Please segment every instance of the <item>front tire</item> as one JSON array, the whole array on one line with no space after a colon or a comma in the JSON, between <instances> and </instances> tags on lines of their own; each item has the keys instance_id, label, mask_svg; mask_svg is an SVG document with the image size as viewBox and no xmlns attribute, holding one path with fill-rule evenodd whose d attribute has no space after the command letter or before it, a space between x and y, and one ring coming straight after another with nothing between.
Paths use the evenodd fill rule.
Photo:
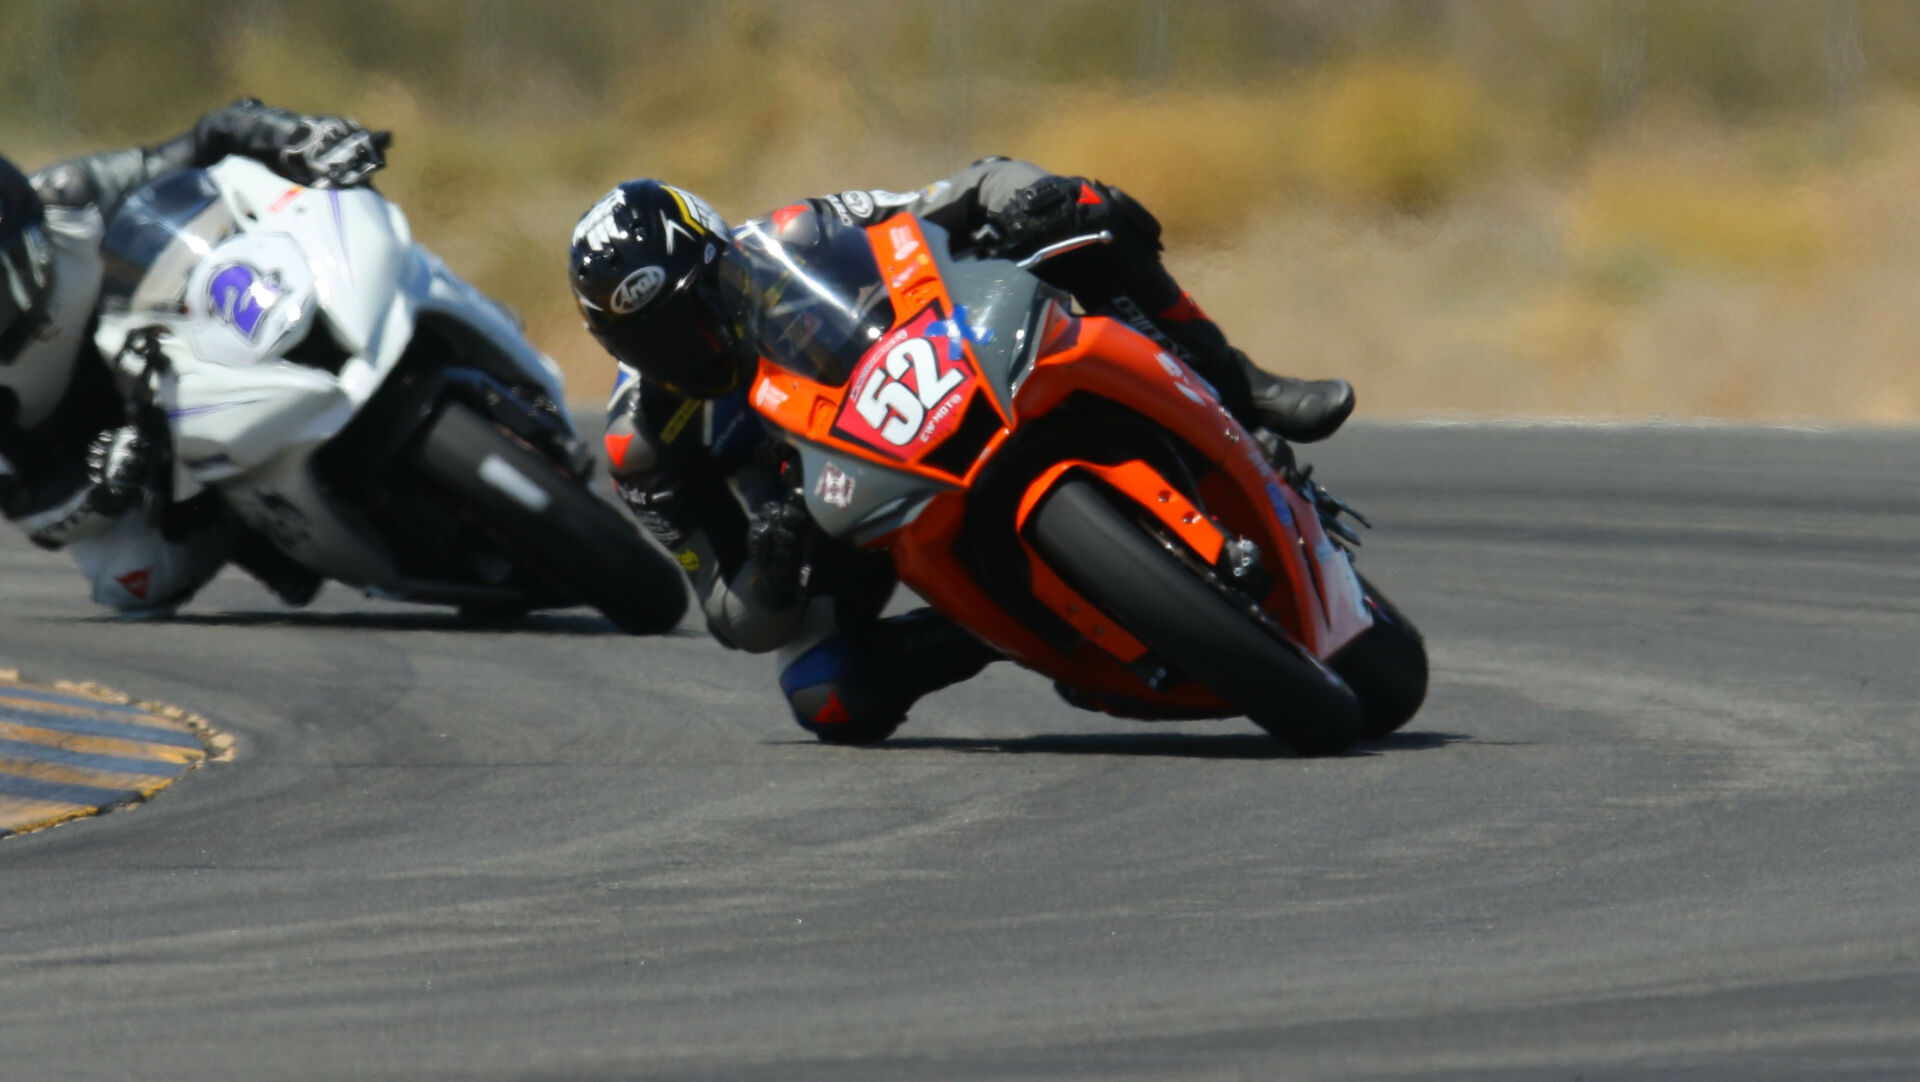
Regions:
<instances>
[{"instance_id":1,"label":"front tire","mask_svg":"<svg viewBox=\"0 0 1920 1082\"><path fill-rule=\"evenodd\" d=\"M678 625L687 608L687 591L682 573L675 560L640 535L633 525L554 462L457 401L444 407L418 445L412 458L422 477L532 568L581 601L594 606L623 631L635 634L662 633Z\"/></svg>"},{"instance_id":2,"label":"front tire","mask_svg":"<svg viewBox=\"0 0 1920 1082\"><path fill-rule=\"evenodd\" d=\"M1424 702L1429 680L1428 661L1422 634L1374 584L1360 576L1365 602L1375 623L1332 658L1330 665L1354 691L1360 702L1364 716L1363 739L1374 739L1390 734L1409 722Z\"/></svg>"},{"instance_id":3,"label":"front tire","mask_svg":"<svg viewBox=\"0 0 1920 1082\"><path fill-rule=\"evenodd\" d=\"M1151 654L1181 675L1201 683L1281 741L1305 755L1340 753L1361 738L1362 712L1353 690L1296 644L1283 640L1263 627L1189 566L1116 507L1097 482L1074 476L1054 488L1030 519L1030 537L1036 549L1068 584L1146 646Z\"/></svg>"}]
</instances>

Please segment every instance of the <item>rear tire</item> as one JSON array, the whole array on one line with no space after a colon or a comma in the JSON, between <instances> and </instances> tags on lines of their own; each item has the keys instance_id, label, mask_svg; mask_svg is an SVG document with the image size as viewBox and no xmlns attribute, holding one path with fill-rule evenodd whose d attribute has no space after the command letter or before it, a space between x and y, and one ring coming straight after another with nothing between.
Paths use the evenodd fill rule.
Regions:
<instances>
[{"instance_id":1,"label":"rear tire","mask_svg":"<svg viewBox=\"0 0 1920 1082\"><path fill-rule=\"evenodd\" d=\"M681 569L670 556L642 536L633 524L546 457L460 403L449 403L431 424L412 457L422 476L538 573L552 580L575 598L598 609L623 631L636 634L661 633L676 627L687 610L687 591Z\"/></svg>"},{"instance_id":2,"label":"rear tire","mask_svg":"<svg viewBox=\"0 0 1920 1082\"><path fill-rule=\"evenodd\" d=\"M1116 507L1098 483L1077 476L1059 484L1030 519L1030 537L1037 550L1070 586L1145 645L1153 656L1181 675L1202 684L1301 754L1322 755L1341 752L1360 739L1363 712L1352 690L1298 646L1271 634L1153 537Z\"/></svg>"},{"instance_id":3,"label":"rear tire","mask_svg":"<svg viewBox=\"0 0 1920 1082\"><path fill-rule=\"evenodd\" d=\"M1335 656L1329 664L1357 695L1364 715L1363 738L1374 739L1394 732L1411 720L1424 702L1429 680L1428 662L1422 634L1371 582L1360 576L1366 603L1375 623Z\"/></svg>"}]
</instances>

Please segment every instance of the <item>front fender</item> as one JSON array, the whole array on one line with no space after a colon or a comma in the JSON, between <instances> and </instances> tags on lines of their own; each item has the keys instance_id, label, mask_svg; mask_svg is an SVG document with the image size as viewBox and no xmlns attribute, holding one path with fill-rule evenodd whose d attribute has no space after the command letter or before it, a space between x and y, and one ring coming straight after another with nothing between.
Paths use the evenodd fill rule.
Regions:
<instances>
[{"instance_id":1,"label":"front fender","mask_svg":"<svg viewBox=\"0 0 1920 1082\"><path fill-rule=\"evenodd\" d=\"M1077 470L1097 477L1109 488L1157 520L1208 564L1218 561L1227 538L1203 513L1152 467L1139 459L1111 467L1082 460L1065 460L1050 467L1028 485L1016 509L1016 528L1029 565L1033 592L1040 601L1088 639L1124 663L1133 663L1146 653L1144 645L1116 625L1063 580L1025 539L1024 530L1030 515L1063 479Z\"/></svg>"}]
</instances>

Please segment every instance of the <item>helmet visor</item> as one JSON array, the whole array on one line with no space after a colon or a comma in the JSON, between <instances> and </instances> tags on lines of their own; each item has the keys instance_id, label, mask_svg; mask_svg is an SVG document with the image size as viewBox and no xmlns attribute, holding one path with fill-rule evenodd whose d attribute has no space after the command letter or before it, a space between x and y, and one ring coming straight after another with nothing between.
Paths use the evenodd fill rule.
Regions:
<instances>
[{"instance_id":1,"label":"helmet visor","mask_svg":"<svg viewBox=\"0 0 1920 1082\"><path fill-rule=\"evenodd\" d=\"M0 364L14 361L29 342L34 340L48 321L48 299L52 290L51 252L42 223L35 222L27 227L0 251Z\"/></svg>"}]
</instances>

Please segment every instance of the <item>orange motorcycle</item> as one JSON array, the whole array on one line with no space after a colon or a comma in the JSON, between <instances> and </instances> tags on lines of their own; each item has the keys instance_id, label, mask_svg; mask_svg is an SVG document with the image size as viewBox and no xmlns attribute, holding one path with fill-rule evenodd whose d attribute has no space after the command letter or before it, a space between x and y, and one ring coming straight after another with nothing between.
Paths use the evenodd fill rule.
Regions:
<instances>
[{"instance_id":1,"label":"orange motorcycle","mask_svg":"<svg viewBox=\"0 0 1920 1082\"><path fill-rule=\"evenodd\" d=\"M1360 517L1296 468L1286 445L1253 437L1219 405L1210 387L1174 355L1118 318L1075 313L1070 299L1029 272L1045 258L1111 239L1099 234L1054 244L1021 261L954 259L939 225L903 214L864 229L819 216L816 226L787 232L779 217L740 230L761 358L749 398L755 410L788 445L808 510L828 537L890 554L902 583L1015 662L1052 678L1070 702L1119 716L1153 720L1245 715L1300 753L1328 754L1403 726L1423 703L1428 675L1423 639L1413 625L1351 565L1355 535L1340 516Z\"/></svg>"}]
</instances>

